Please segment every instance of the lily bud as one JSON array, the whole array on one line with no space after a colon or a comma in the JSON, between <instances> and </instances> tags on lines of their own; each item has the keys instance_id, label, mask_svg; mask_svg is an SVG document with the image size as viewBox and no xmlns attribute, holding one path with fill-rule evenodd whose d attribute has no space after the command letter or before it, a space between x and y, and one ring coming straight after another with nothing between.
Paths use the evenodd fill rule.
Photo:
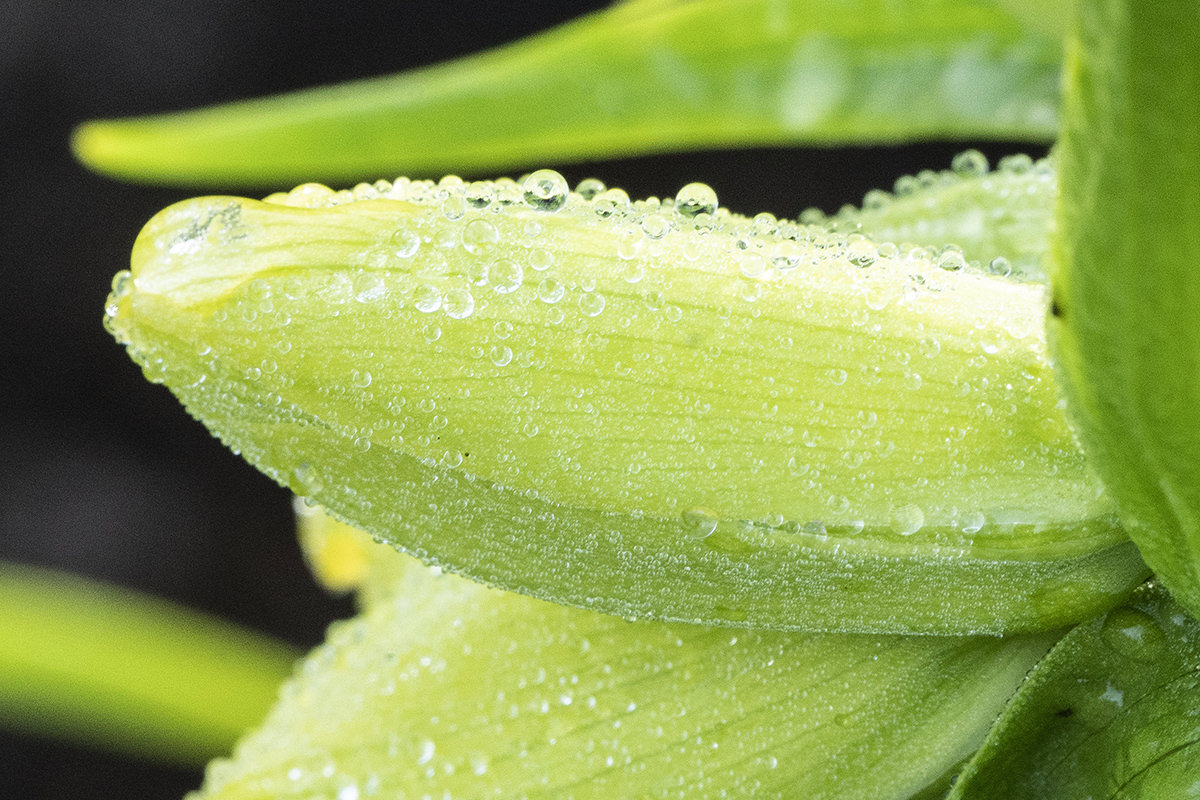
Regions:
<instances>
[{"instance_id":1,"label":"lily bud","mask_svg":"<svg viewBox=\"0 0 1200 800\"><path fill-rule=\"evenodd\" d=\"M890 632L992 633L1058 627L1112 605L1146 574L1065 423L1045 351L1042 287L940 266L924 248L887 246L825 227L732 215L706 185L685 186L674 200L629 202L627 194L588 181L571 193L561 175L543 169L522 182L382 182L340 192L311 184L261 202L229 197L199 198L171 207L149 222L134 247L132 273L117 277L107 323L153 380L164 381L211 431L277 481L394 546L478 581L556 601L629 616L788 629Z\"/></svg>"}]
</instances>

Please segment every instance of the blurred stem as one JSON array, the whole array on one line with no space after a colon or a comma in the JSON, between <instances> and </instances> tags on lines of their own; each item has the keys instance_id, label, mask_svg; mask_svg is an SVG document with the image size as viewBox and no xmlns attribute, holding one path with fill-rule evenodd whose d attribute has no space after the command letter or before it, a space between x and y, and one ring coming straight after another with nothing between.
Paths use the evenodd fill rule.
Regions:
<instances>
[{"instance_id":1,"label":"blurred stem","mask_svg":"<svg viewBox=\"0 0 1200 800\"><path fill-rule=\"evenodd\" d=\"M0 563L0 726L27 733L69 740L103 749L192 767L228 750L244 729L261 721L299 652L270 638L158 599L57 572L21 565Z\"/></svg>"}]
</instances>

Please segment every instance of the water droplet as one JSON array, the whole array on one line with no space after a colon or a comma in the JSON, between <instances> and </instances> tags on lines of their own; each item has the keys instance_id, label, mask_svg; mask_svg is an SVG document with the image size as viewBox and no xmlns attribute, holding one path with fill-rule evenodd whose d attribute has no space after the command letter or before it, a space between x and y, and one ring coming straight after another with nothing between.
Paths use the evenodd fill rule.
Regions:
<instances>
[{"instance_id":1,"label":"water droplet","mask_svg":"<svg viewBox=\"0 0 1200 800\"><path fill-rule=\"evenodd\" d=\"M414 305L416 309L427 314L436 311L441 307L442 301L442 297L440 292L437 287L431 284L422 284L414 291Z\"/></svg>"},{"instance_id":2,"label":"water droplet","mask_svg":"<svg viewBox=\"0 0 1200 800\"><path fill-rule=\"evenodd\" d=\"M423 740L420 744L420 748L417 760L417 765L425 765L432 761L436 751L436 746L434 742L430 740Z\"/></svg>"},{"instance_id":3,"label":"water droplet","mask_svg":"<svg viewBox=\"0 0 1200 800\"><path fill-rule=\"evenodd\" d=\"M891 517L891 527L894 532L903 536L909 536L918 532L925 525L925 517L923 509L919 506L914 504L909 504L892 509Z\"/></svg>"},{"instance_id":4,"label":"water droplet","mask_svg":"<svg viewBox=\"0 0 1200 800\"><path fill-rule=\"evenodd\" d=\"M415 255L419 248L421 243L421 237L414 231L406 229L399 229L391 236L390 243L392 253L397 257L407 259Z\"/></svg>"},{"instance_id":5,"label":"water droplet","mask_svg":"<svg viewBox=\"0 0 1200 800\"><path fill-rule=\"evenodd\" d=\"M513 356L512 350L508 346L502 345L496 345L491 348L490 355L491 361L497 366L503 367L511 363Z\"/></svg>"},{"instance_id":6,"label":"water droplet","mask_svg":"<svg viewBox=\"0 0 1200 800\"><path fill-rule=\"evenodd\" d=\"M523 186L523 196L526 203L539 210L553 212L563 207L567 200L569 192L569 186L563 175L553 170L543 169L534 172L525 179Z\"/></svg>"},{"instance_id":7,"label":"water droplet","mask_svg":"<svg viewBox=\"0 0 1200 800\"><path fill-rule=\"evenodd\" d=\"M593 209L598 216L608 217L617 212L628 208L631 203L629 196L625 191L618 188L612 188L604 191L597 195L593 201Z\"/></svg>"},{"instance_id":8,"label":"water droplet","mask_svg":"<svg viewBox=\"0 0 1200 800\"><path fill-rule=\"evenodd\" d=\"M714 533L718 525L718 516L713 512L703 508L693 508L683 512L681 518L688 534L694 538L703 539Z\"/></svg>"},{"instance_id":9,"label":"water droplet","mask_svg":"<svg viewBox=\"0 0 1200 800\"><path fill-rule=\"evenodd\" d=\"M558 281L553 278L547 277L542 280L538 285L537 290L537 294L540 300L551 305L558 302L565 296L565 287Z\"/></svg>"},{"instance_id":10,"label":"water droplet","mask_svg":"<svg viewBox=\"0 0 1200 800\"><path fill-rule=\"evenodd\" d=\"M295 494L302 497L310 497L319 493L324 489L324 481L317 469L307 462L302 462L293 469L292 473L294 480L292 488Z\"/></svg>"},{"instance_id":11,"label":"water droplet","mask_svg":"<svg viewBox=\"0 0 1200 800\"><path fill-rule=\"evenodd\" d=\"M464 319L472 314L475 308L475 303L473 295L465 289L452 289L447 292L443 301L443 308L448 316L455 319Z\"/></svg>"},{"instance_id":12,"label":"water droplet","mask_svg":"<svg viewBox=\"0 0 1200 800\"><path fill-rule=\"evenodd\" d=\"M596 293L584 293L579 298L579 309L586 315L590 317L594 317L600 314L605 307L606 301L603 295Z\"/></svg>"},{"instance_id":13,"label":"water droplet","mask_svg":"<svg viewBox=\"0 0 1200 800\"><path fill-rule=\"evenodd\" d=\"M351 379L354 386L361 388L366 388L372 383L372 376L369 371L361 370L353 371Z\"/></svg>"},{"instance_id":14,"label":"water droplet","mask_svg":"<svg viewBox=\"0 0 1200 800\"><path fill-rule=\"evenodd\" d=\"M462 232L461 238L465 250L470 253L477 253L495 245L499 240L499 232L493 223L485 219L474 219L467 223Z\"/></svg>"},{"instance_id":15,"label":"water droplet","mask_svg":"<svg viewBox=\"0 0 1200 800\"><path fill-rule=\"evenodd\" d=\"M590 201L606 190L605 184L600 180L593 178L585 178L579 182L575 191L585 200Z\"/></svg>"},{"instance_id":16,"label":"water droplet","mask_svg":"<svg viewBox=\"0 0 1200 800\"><path fill-rule=\"evenodd\" d=\"M1107 646L1124 657L1140 662L1152 662L1160 657L1166 645L1165 634L1154 618L1147 614L1134 608L1122 607L1109 612L1101 627L1101 638Z\"/></svg>"},{"instance_id":17,"label":"water droplet","mask_svg":"<svg viewBox=\"0 0 1200 800\"><path fill-rule=\"evenodd\" d=\"M519 263L510 259L502 259L491 265L489 272L489 278L494 291L504 294L510 293L516 290L522 285L523 277L523 269Z\"/></svg>"},{"instance_id":18,"label":"water droplet","mask_svg":"<svg viewBox=\"0 0 1200 800\"><path fill-rule=\"evenodd\" d=\"M986 523L986 518L983 513L977 511L973 512L969 512L963 515L960 520L960 527L962 532L968 534L973 534L981 530Z\"/></svg>"},{"instance_id":19,"label":"water droplet","mask_svg":"<svg viewBox=\"0 0 1200 800\"><path fill-rule=\"evenodd\" d=\"M486 181L475 181L468 186L465 192L465 197L468 204L473 207L479 209L486 208L492 201L495 195L492 184Z\"/></svg>"},{"instance_id":20,"label":"water droplet","mask_svg":"<svg viewBox=\"0 0 1200 800\"><path fill-rule=\"evenodd\" d=\"M960 176L966 178L980 177L988 173L989 165L987 157L978 150L971 149L962 152L953 157L951 164L951 170Z\"/></svg>"},{"instance_id":21,"label":"water droplet","mask_svg":"<svg viewBox=\"0 0 1200 800\"><path fill-rule=\"evenodd\" d=\"M641 221L641 228L645 236L655 240L660 239L670 231L671 227L670 221L662 214L655 213L647 216Z\"/></svg>"},{"instance_id":22,"label":"water droplet","mask_svg":"<svg viewBox=\"0 0 1200 800\"><path fill-rule=\"evenodd\" d=\"M709 214L715 213L718 207L718 199L715 191L705 183L693 182L682 187L678 192L675 198L675 209L685 217L692 218L702 213Z\"/></svg>"},{"instance_id":23,"label":"water droplet","mask_svg":"<svg viewBox=\"0 0 1200 800\"><path fill-rule=\"evenodd\" d=\"M464 194L460 191L453 191L445 197L442 203L442 212L446 219L451 221L455 221L462 218L465 214L467 209L467 204Z\"/></svg>"}]
</instances>

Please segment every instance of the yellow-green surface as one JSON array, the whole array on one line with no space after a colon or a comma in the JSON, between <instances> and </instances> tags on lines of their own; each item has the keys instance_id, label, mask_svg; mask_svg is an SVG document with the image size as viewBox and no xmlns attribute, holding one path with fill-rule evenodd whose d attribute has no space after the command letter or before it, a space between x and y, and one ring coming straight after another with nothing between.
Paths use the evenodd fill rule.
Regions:
<instances>
[{"instance_id":1,"label":"yellow-green surface","mask_svg":"<svg viewBox=\"0 0 1200 800\"><path fill-rule=\"evenodd\" d=\"M571 194L558 174L543 170L526 183L386 182L339 193L313 184L264 201L205 197L168 208L146 226L110 300L108 324L152 380L165 382L221 439L280 482L399 548L487 583L578 606L643 617L787 629L960 633L1045 629L1085 618L1119 601L1146 574L1061 416L1042 331L1043 288L949 265L924 247L879 247L865 238L761 216L750 221L719 208L709 187L685 186L675 200L630 203L625 193L588 184Z\"/></svg>"},{"instance_id":2,"label":"yellow-green surface","mask_svg":"<svg viewBox=\"0 0 1200 800\"><path fill-rule=\"evenodd\" d=\"M627 798L805 797L809 800L908 798L945 774L976 747L1009 695L1056 634L997 639L842 636L735 630L629 621L491 590L449 575L436 576L412 559L370 543L374 563L393 561L369 580L392 582L362 617L334 628L329 641L309 658L261 729L242 741L230 761L215 762L198 797L225 800L322 797ZM330 525L330 521L310 518L308 525Z\"/></svg>"},{"instance_id":3,"label":"yellow-green surface","mask_svg":"<svg viewBox=\"0 0 1200 800\"><path fill-rule=\"evenodd\" d=\"M897 142L928 138L998 138L1048 141L1057 128L1061 0L1030 5L1010 0L711 0L663 2L642 0L623 4L500 49L396 76L164 116L90 123L78 129L75 151L92 168L121 177L145 181L280 186L303 180L354 181L389 173L428 176L448 171L502 170L522 165L700 148L793 143Z\"/></svg>"},{"instance_id":4,"label":"yellow-green surface","mask_svg":"<svg viewBox=\"0 0 1200 800\"><path fill-rule=\"evenodd\" d=\"M1050 324L1068 400L1088 455L1121 507L1122 517L1146 559L1178 601L1194 615L1200 612L1200 271L1195 266L1200 247L1200 119L1191 101L1200 95L1200 15L1194 2L1171 0L1167 2L1112 2L1081 5L1079 21L1068 47L1068 99L1060 160L1063 188L1054 280L1055 312Z\"/></svg>"},{"instance_id":5,"label":"yellow-green surface","mask_svg":"<svg viewBox=\"0 0 1200 800\"><path fill-rule=\"evenodd\" d=\"M262 719L300 653L269 638L164 601L52 571L4 563L0 567L0 726L74 741L126 754L194 766L228 750L238 736Z\"/></svg>"}]
</instances>

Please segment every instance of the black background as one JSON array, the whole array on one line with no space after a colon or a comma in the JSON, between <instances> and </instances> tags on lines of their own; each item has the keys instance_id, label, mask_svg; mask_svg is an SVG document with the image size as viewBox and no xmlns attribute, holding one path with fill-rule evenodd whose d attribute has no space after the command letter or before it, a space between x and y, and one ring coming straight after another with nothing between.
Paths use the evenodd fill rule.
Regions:
<instances>
[{"instance_id":1,"label":"black background","mask_svg":"<svg viewBox=\"0 0 1200 800\"><path fill-rule=\"evenodd\" d=\"M163 0L101 5L59 0L0 0L0 367L0 559L58 567L165 596L309 647L317 642L329 621L352 612L349 602L327 597L310 581L294 543L289 497L209 437L162 387L150 385L100 326L102 308L112 274L127 266L129 249L139 229L158 209L203 189L158 189L121 184L90 174L71 160L67 143L71 127L85 119L171 110L395 71L460 55L553 25L602 3L391 2L326 4L293 0ZM636 196L671 196L684 182L705 180L734 211L792 216L811 204L830 210L924 167L943 168L965 144L838 150L758 150L630 159L558 166L571 182L593 175ZM0 732L0 798L177 798L200 783L200 771L177 770ZM1017 147L980 146L993 159Z\"/></svg>"}]
</instances>

